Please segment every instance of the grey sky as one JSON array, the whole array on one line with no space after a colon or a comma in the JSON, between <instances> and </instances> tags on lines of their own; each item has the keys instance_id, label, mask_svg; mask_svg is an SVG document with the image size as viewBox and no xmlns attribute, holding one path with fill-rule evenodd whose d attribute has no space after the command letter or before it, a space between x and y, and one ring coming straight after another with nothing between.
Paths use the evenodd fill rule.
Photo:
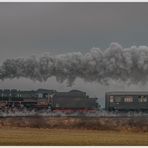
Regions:
<instances>
[{"instance_id":1,"label":"grey sky","mask_svg":"<svg viewBox=\"0 0 148 148\"><path fill-rule=\"evenodd\" d=\"M77 51L86 52L93 47L107 48L111 42L116 42L120 43L124 47L128 47L132 45L148 45L148 21L147 17L148 13L148 3L0 3L0 62L3 62L6 58L25 57L35 55L39 55L48 52L55 54ZM7 80L1 83L0 88L8 88L35 89L40 87L57 89L62 91L74 88L79 89L86 91L93 96L104 96L104 92L108 90L113 90L130 89L134 90L141 89L147 89L147 87L136 86L132 86L126 87L121 84L116 84L112 87L101 86L100 84L94 83L86 83L81 80L76 81L74 86L71 88L67 88L65 84L61 84L57 83L55 79L51 78L45 83L34 82L30 80L23 79L15 80Z\"/></svg>"}]
</instances>

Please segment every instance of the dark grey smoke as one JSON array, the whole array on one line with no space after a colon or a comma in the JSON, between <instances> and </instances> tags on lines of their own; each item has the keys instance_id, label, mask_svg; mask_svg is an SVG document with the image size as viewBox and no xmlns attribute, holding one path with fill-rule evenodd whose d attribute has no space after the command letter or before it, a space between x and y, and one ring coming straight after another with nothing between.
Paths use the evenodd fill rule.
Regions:
<instances>
[{"instance_id":1,"label":"dark grey smoke","mask_svg":"<svg viewBox=\"0 0 148 148\"><path fill-rule=\"evenodd\" d=\"M4 61L0 68L0 80L8 79L19 78L23 77L31 79L35 81L46 81L50 77L55 76L58 82L62 82L66 80L70 86L74 82L76 78L81 78L88 82L94 81L98 82L102 84L108 84L109 80L123 81L129 84L135 84L139 82L142 83L146 83L148 79L148 46L138 46L140 47L133 46L129 48L123 48L117 43L112 43L108 49L102 50L98 48L92 48L89 53L83 54L79 52L70 53L57 55L53 56L51 55L47 55L39 58L33 57L26 59L22 58L12 59L8 59Z\"/></svg>"}]
</instances>

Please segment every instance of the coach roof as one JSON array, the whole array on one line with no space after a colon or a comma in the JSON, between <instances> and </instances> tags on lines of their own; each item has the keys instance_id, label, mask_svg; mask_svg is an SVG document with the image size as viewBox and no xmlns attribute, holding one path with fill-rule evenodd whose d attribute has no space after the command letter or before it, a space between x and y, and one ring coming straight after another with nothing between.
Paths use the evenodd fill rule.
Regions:
<instances>
[{"instance_id":1,"label":"coach roof","mask_svg":"<svg viewBox=\"0 0 148 148\"><path fill-rule=\"evenodd\" d=\"M148 91L113 91L111 92L106 92L106 95L148 95Z\"/></svg>"}]
</instances>

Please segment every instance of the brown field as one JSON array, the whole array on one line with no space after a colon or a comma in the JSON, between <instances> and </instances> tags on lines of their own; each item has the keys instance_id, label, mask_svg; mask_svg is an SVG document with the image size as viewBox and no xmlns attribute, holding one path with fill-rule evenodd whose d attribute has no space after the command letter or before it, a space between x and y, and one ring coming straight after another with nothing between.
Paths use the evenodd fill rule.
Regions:
<instances>
[{"instance_id":1,"label":"brown field","mask_svg":"<svg viewBox=\"0 0 148 148\"><path fill-rule=\"evenodd\" d=\"M0 118L0 145L54 145L74 145L78 146L89 145L128 145L148 145L148 118L89 118L84 118L62 117L10 117L8 118Z\"/></svg>"},{"instance_id":2,"label":"brown field","mask_svg":"<svg viewBox=\"0 0 148 148\"><path fill-rule=\"evenodd\" d=\"M63 129L49 129L29 128L1 128L0 131L0 145L48 145L52 146L63 145L73 145L80 146L85 145L83 146L90 145L140 145L148 145L148 133L138 133L126 132L106 131L89 130Z\"/></svg>"}]
</instances>

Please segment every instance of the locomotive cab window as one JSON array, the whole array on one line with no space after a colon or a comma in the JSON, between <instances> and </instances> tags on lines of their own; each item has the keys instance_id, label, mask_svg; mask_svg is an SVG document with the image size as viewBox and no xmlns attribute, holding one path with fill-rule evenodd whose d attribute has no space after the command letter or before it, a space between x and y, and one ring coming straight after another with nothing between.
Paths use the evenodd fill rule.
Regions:
<instances>
[{"instance_id":1,"label":"locomotive cab window","mask_svg":"<svg viewBox=\"0 0 148 148\"><path fill-rule=\"evenodd\" d=\"M39 93L38 96L38 98L43 98L43 94L41 93Z\"/></svg>"},{"instance_id":2,"label":"locomotive cab window","mask_svg":"<svg viewBox=\"0 0 148 148\"><path fill-rule=\"evenodd\" d=\"M44 93L43 96L43 98L48 98L48 94L46 93Z\"/></svg>"}]
</instances>

